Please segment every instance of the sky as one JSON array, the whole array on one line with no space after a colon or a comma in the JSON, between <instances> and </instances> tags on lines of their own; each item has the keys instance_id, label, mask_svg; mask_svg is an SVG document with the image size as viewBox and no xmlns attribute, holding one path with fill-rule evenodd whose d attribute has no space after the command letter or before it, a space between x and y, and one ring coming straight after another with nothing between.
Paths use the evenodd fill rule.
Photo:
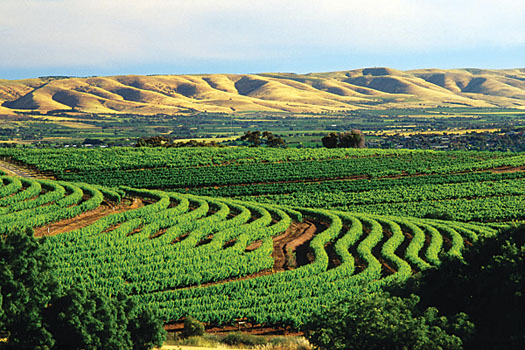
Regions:
<instances>
[{"instance_id":1,"label":"sky","mask_svg":"<svg viewBox=\"0 0 525 350\"><path fill-rule=\"evenodd\" d=\"M0 0L0 79L16 79L54 75L79 76L134 74L179 74L287 72L303 73L334 71L383 66L404 70L423 68L525 68L525 0L241 0Z\"/></svg>"}]
</instances>

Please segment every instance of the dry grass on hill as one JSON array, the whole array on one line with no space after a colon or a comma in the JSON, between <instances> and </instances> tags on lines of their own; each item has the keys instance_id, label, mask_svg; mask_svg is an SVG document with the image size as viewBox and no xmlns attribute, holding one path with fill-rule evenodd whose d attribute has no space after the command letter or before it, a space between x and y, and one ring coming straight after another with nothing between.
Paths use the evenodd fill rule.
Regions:
<instances>
[{"instance_id":1,"label":"dry grass on hill","mask_svg":"<svg viewBox=\"0 0 525 350\"><path fill-rule=\"evenodd\" d=\"M241 75L223 74L201 75L123 76L80 78L41 78L12 81L0 79L0 114L12 114L17 110L36 110L44 112L52 110L74 110L97 113L133 113L138 114L175 113L201 111L230 113L237 111L272 111L300 113L307 112L313 113L370 108L429 107L443 106L504 107L525 108L525 69L492 70L466 69L447 70L431 69L400 71L388 68L366 68L349 71L305 74L275 73Z\"/></svg>"}]
</instances>

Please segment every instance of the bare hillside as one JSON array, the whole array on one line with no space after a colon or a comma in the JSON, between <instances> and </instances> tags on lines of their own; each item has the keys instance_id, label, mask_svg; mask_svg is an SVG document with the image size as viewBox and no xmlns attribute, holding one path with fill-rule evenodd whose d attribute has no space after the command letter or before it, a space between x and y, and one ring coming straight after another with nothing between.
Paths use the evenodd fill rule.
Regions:
<instances>
[{"instance_id":1,"label":"bare hillside","mask_svg":"<svg viewBox=\"0 0 525 350\"><path fill-rule=\"evenodd\" d=\"M466 69L447 70L431 69L404 71L387 68L366 68L357 70L323 73L300 74L274 73L239 75L226 74L196 75L120 76L80 78L40 78L21 80L0 80L0 114L11 114L19 110L36 110L44 112L52 110L72 110L105 113L129 113L146 114L202 111L231 113L237 111L316 112L350 110L362 108L427 107L445 106L504 107L525 108L525 69L494 70Z\"/></svg>"}]
</instances>

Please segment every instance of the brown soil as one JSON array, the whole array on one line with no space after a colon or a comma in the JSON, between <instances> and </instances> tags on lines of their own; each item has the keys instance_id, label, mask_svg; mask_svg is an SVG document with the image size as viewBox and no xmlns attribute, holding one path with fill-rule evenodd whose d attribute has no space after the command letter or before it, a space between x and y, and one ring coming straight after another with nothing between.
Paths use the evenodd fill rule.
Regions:
<instances>
[{"instance_id":1,"label":"brown soil","mask_svg":"<svg viewBox=\"0 0 525 350\"><path fill-rule=\"evenodd\" d=\"M44 226L33 229L35 237L50 236L63 233L84 227L85 227L110 214L122 212L129 210L136 209L143 206L144 204L140 198L134 198L132 203L122 203L117 206L112 206L108 204L101 204L98 208L83 213L73 218L63 220Z\"/></svg>"},{"instance_id":2,"label":"brown soil","mask_svg":"<svg viewBox=\"0 0 525 350\"><path fill-rule=\"evenodd\" d=\"M430 244L432 239L430 235L424 229L425 235L425 239L424 244L422 248L419 252L419 257L425 261L428 262L427 260L426 253Z\"/></svg>"},{"instance_id":3,"label":"brown soil","mask_svg":"<svg viewBox=\"0 0 525 350\"><path fill-rule=\"evenodd\" d=\"M234 325L217 326L206 324L205 327L207 333L221 334L236 331L241 331L244 333L255 335L281 335L300 336L304 334L293 330L289 327L272 327L248 322L240 320ZM168 324L163 327L168 331L182 331L184 327L184 323L183 320Z\"/></svg>"},{"instance_id":4,"label":"brown soil","mask_svg":"<svg viewBox=\"0 0 525 350\"><path fill-rule=\"evenodd\" d=\"M315 235L317 228L315 224L308 221L300 223L292 223L285 233L279 236L274 238L274 247L273 252L274 264L273 271L283 271L286 267L293 268L294 266L287 266L287 261L293 265L295 264L296 258L288 255L296 251L298 247L310 241Z\"/></svg>"},{"instance_id":5,"label":"brown soil","mask_svg":"<svg viewBox=\"0 0 525 350\"><path fill-rule=\"evenodd\" d=\"M452 246L452 242L450 238L446 236L442 233L443 243L443 247L445 251L449 251L450 250Z\"/></svg>"},{"instance_id":6,"label":"brown soil","mask_svg":"<svg viewBox=\"0 0 525 350\"><path fill-rule=\"evenodd\" d=\"M522 167L502 167L490 169L488 170L494 173L514 172L516 172L525 171L525 166L520 166Z\"/></svg>"},{"instance_id":7,"label":"brown soil","mask_svg":"<svg viewBox=\"0 0 525 350\"><path fill-rule=\"evenodd\" d=\"M384 277L396 273L396 271L383 256L381 252L382 248L387 241L392 237L392 233L388 230L385 229L385 225L381 225L383 226L383 236L380 242L372 248L372 253L382 265L382 276Z\"/></svg>"}]
</instances>

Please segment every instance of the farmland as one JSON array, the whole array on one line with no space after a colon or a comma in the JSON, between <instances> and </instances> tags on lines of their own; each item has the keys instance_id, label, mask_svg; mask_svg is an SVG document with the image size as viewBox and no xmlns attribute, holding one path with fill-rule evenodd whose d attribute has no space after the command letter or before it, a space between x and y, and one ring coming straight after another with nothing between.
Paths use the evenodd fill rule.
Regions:
<instances>
[{"instance_id":1,"label":"farmland","mask_svg":"<svg viewBox=\"0 0 525 350\"><path fill-rule=\"evenodd\" d=\"M426 142L420 142L416 145L406 144L406 136L419 137L425 139L456 136L462 140L469 137L469 133L484 133L492 138L500 139L510 131L522 132L525 125L525 115L523 110L514 108L463 108L439 107L435 108L406 108L379 110L365 108L353 111L313 113L241 112L228 114L205 112L196 112L189 114L159 114L146 116L134 114L70 113L61 110L44 113L36 111L19 111L16 117L0 115L0 141L7 143L31 144L39 146L46 145L90 145L123 146L134 145L138 137L163 136L178 140L190 139L209 140L239 145L228 140L233 137L238 138L247 130L267 130L284 138L287 144L292 147L314 147L321 144L321 138L329 132L359 129L365 133L369 142L369 147L395 148L401 144L405 148L429 148L433 146L443 146L443 142L434 145ZM476 149L490 149L481 143ZM501 150L506 150L505 144L500 144ZM467 144L460 142L456 147Z\"/></svg>"},{"instance_id":2,"label":"farmland","mask_svg":"<svg viewBox=\"0 0 525 350\"><path fill-rule=\"evenodd\" d=\"M140 310L150 310L171 330L181 330L189 315L204 323L209 331L227 332L241 328L257 334L293 334L304 329L313 315L322 314L327 307L390 290L446 266L452 259L466 256L489 238L500 237L499 231L525 220L525 154L517 152L491 152L457 151L240 147L120 147L91 149L35 148L0 148L0 156L7 172L29 177L2 176L0 188L0 235L31 227L49 256L52 273L61 289L78 288L97 291L108 296L127 294Z\"/></svg>"},{"instance_id":3,"label":"farmland","mask_svg":"<svg viewBox=\"0 0 525 350\"><path fill-rule=\"evenodd\" d=\"M79 285L113 294L121 290L127 291L142 305L158 310L166 322L174 322L190 314L211 325L228 324L240 319L256 324L297 327L305 321L305 317L327 303L344 299L368 289L374 291L397 281L404 281L415 272L440 264L439 252L459 256L464 246L472 244L481 236L495 235L496 229L486 225L427 219L367 214L251 203L222 198L122 187L115 191L97 185L2 177L0 230L4 232L15 227L36 227L36 235L49 235L44 244L51 253L57 279L65 286ZM142 205L115 211L90 222L89 215L102 207L115 207L131 198L141 201ZM84 216L76 229L56 235L54 222L68 223L70 219ZM307 231L311 233L303 243L286 236L300 236ZM280 246L280 252L273 249Z\"/></svg>"},{"instance_id":4,"label":"farmland","mask_svg":"<svg viewBox=\"0 0 525 350\"><path fill-rule=\"evenodd\" d=\"M435 217L477 222L522 220L525 207L524 195L525 157L523 153L503 152L476 152L458 151L452 152L411 150L349 149L275 149L243 147L164 149L152 148L119 148L88 150L84 149L0 149L0 157L23 163L60 180L85 182L107 186L124 186L167 190L177 193L189 193L214 197L226 197L239 200L296 207L322 208L381 215L396 215L422 217Z\"/></svg>"}]
</instances>

